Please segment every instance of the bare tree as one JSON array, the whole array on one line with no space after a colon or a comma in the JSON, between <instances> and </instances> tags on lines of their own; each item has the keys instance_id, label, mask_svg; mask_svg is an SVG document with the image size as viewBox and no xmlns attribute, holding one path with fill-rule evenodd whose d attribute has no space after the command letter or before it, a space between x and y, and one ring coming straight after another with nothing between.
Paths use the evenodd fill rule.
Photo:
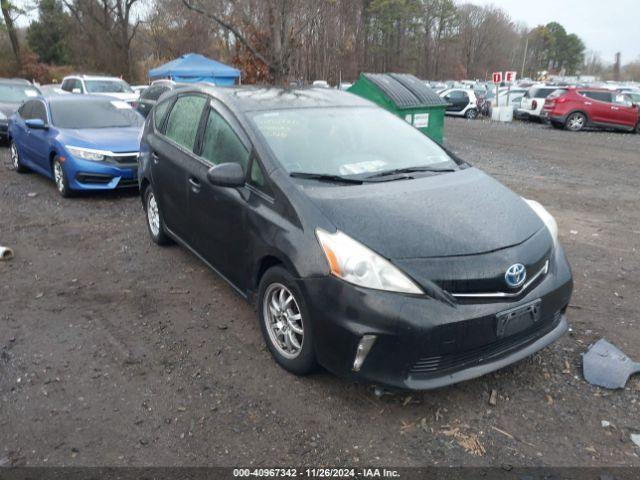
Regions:
<instances>
[{"instance_id":1,"label":"bare tree","mask_svg":"<svg viewBox=\"0 0 640 480\"><path fill-rule=\"evenodd\" d=\"M289 75L292 54L297 44L296 40L319 14L320 9L313 0L264 0L257 3L245 2L237 2L226 0L219 2L216 11L210 6L205 9L198 0L183 0L183 4L190 10L205 16L233 35L234 39L250 52L253 57L267 66L276 83L282 83ZM255 44L243 30L260 31L262 25L269 25L268 32L269 43L265 50ZM327 0L321 0L320 5Z\"/></svg>"},{"instance_id":2,"label":"bare tree","mask_svg":"<svg viewBox=\"0 0 640 480\"><path fill-rule=\"evenodd\" d=\"M133 76L131 50L133 40L142 21L138 18L134 18L133 12L135 7L142 0L63 0L65 5L69 9L82 31L95 41L97 37L94 27L98 28L101 34L110 39L119 55L119 61L116 65L120 64L121 74L130 79Z\"/></svg>"},{"instance_id":3,"label":"bare tree","mask_svg":"<svg viewBox=\"0 0 640 480\"><path fill-rule=\"evenodd\" d=\"M21 64L21 60L20 47L15 27L13 22L12 11L14 7L9 0L0 0L0 8L1 8L5 24L11 44L12 48L16 61L19 67Z\"/></svg>"}]
</instances>

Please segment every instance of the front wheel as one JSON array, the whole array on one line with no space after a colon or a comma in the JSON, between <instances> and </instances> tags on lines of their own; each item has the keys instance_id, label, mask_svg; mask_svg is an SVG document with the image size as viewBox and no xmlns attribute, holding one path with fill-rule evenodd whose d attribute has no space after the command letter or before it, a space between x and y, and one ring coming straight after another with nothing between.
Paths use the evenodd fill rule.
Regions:
<instances>
[{"instance_id":1,"label":"front wheel","mask_svg":"<svg viewBox=\"0 0 640 480\"><path fill-rule=\"evenodd\" d=\"M587 118L583 113L579 112L574 112L568 116L564 126L569 130L575 132L582 130L585 126L587 122Z\"/></svg>"},{"instance_id":2,"label":"front wheel","mask_svg":"<svg viewBox=\"0 0 640 480\"><path fill-rule=\"evenodd\" d=\"M472 108L472 109L467 110L465 113L465 118L472 120L477 118L478 114L478 112L477 110Z\"/></svg>"},{"instance_id":3,"label":"front wheel","mask_svg":"<svg viewBox=\"0 0 640 480\"><path fill-rule=\"evenodd\" d=\"M63 197L66 198L73 196L73 191L69 186L68 178L66 173L64 170L63 165L58 156L55 156L53 163L53 167L54 179L58 193Z\"/></svg>"},{"instance_id":4,"label":"front wheel","mask_svg":"<svg viewBox=\"0 0 640 480\"><path fill-rule=\"evenodd\" d=\"M17 146L13 140L12 140L10 144L10 155L12 167L16 172L20 173L24 173L28 171L28 169L22 165L19 154Z\"/></svg>"},{"instance_id":5,"label":"front wheel","mask_svg":"<svg viewBox=\"0 0 640 480\"><path fill-rule=\"evenodd\" d=\"M302 293L298 288L292 275L282 267L277 266L268 270L263 276L260 282L258 301L258 315L263 336L272 355L278 364L288 371L298 375L304 375L313 372L317 366L313 342L311 322Z\"/></svg>"}]
</instances>

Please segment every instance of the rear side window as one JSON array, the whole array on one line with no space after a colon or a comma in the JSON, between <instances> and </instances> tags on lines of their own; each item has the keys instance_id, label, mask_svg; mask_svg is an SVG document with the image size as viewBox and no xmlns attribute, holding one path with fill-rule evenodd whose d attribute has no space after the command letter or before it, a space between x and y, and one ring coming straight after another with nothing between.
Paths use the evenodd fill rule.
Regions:
<instances>
[{"instance_id":1,"label":"rear side window","mask_svg":"<svg viewBox=\"0 0 640 480\"><path fill-rule=\"evenodd\" d=\"M157 86L152 86L144 90L141 96L142 99L147 99L157 101L160 96L169 89L168 87L159 85L155 85Z\"/></svg>"},{"instance_id":2,"label":"rear side window","mask_svg":"<svg viewBox=\"0 0 640 480\"><path fill-rule=\"evenodd\" d=\"M608 102L610 103L612 100L612 96L610 92L590 91L581 92L582 95L597 101Z\"/></svg>"},{"instance_id":3,"label":"rear side window","mask_svg":"<svg viewBox=\"0 0 640 480\"><path fill-rule=\"evenodd\" d=\"M215 165L231 162L240 164L244 171L246 172L249 159L249 152L230 126L218 112L212 109L209 114L203 137L201 157Z\"/></svg>"},{"instance_id":4,"label":"rear side window","mask_svg":"<svg viewBox=\"0 0 640 480\"><path fill-rule=\"evenodd\" d=\"M200 119L206 100L203 96L187 95L178 98L175 103L169 114L166 127L165 135L178 144L190 150L193 150Z\"/></svg>"},{"instance_id":5,"label":"rear side window","mask_svg":"<svg viewBox=\"0 0 640 480\"><path fill-rule=\"evenodd\" d=\"M554 87L550 88L543 88L535 89L530 93L531 97L536 98L545 98L555 91L558 90Z\"/></svg>"}]
</instances>

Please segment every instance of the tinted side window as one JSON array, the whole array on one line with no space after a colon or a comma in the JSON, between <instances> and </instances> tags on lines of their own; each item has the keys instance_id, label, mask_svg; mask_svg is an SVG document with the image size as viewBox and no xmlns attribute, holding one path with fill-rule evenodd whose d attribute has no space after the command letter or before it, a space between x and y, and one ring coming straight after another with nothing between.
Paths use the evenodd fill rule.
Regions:
<instances>
[{"instance_id":1,"label":"tinted side window","mask_svg":"<svg viewBox=\"0 0 640 480\"><path fill-rule=\"evenodd\" d=\"M141 96L144 99L154 100L157 101L159 97L169 89L168 87L159 85L155 85L157 86L152 86L146 89Z\"/></svg>"},{"instance_id":2,"label":"tinted side window","mask_svg":"<svg viewBox=\"0 0 640 480\"><path fill-rule=\"evenodd\" d=\"M250 178L249 183L260 190L270 195L273 194L271 190L266 179L264 172L258 161L254 158L252 162L251 167Z\"/></svg>"},{"instance_id":3,"label":"tinted side window","mask_svg":"<svg viewBox=\"0 0 640 480\"><path fill-rule=\"evenodd\" d=\"M190 150L193 150L196 136L202 111L206 101L205 97L193 95L187 95L178 98L169 114L166 127L165 135L180 145Z\"/></svg>"},{"instance_id":4,"label":"tinted side window","mask_svg":"<svg viewBox=\"0 0 640 480\"><path fill-rule=\"evenodd\" d=\"M31 114L31 118L38 119L42 120L46 125L47 121L47 116L45 107L43 103L39 101L34 101L33 104Z\"/></svg>"},{"instance_id":5,"label":"tinted side window","mask_svg":"<svg viewBox=\"0 0 640 480\"><path fill-rule=\"evenodd\" d=\"M71 88L72 81L71 79L68 79L64 80L61 86L61 89L65 91L71 91L72 87Z\"/></svg>"},{"instance_id":6,"label":"tinted side window","mask_svg":"<svg viewBox=\"0 0 640 480\"><path fill-rule=\"evenodd\" d=\"M592 91L588 91L584 93L584 95L594 100L605 102L610 102L612 101L612 97L611 93L607 92Z\"/></svg>"},{"instance_id":7,"label":"tinted side window","mask_svg":"<svg viewBox=\"0 0 640 480\"><path fill-rule=\"evenodd\" d=\"M34 102L25 102L18 110L18 112L22 119L26 120L32 117L30 117L30 116L32 108L32 103Z\"/></svg>"},{"instance_id":8,"label":"tinted side window","mask_svg":"<svg viewBox=\"0 0 640 480\"><path fill-rule=\"evenodd\" d=\"M249 157L249 153L232 128L223 118L219 113L212 109L209 113L206 126L203 137L203 145L201 157L215 165L228 162L239 163L246 173Z\"/></svg>"},{"instance_id":9,"label":"tinted side window","mask_svg":"<svg viewBox=\"0 0 640 480\"><path fill-rule=\"evenodd\" d=\"M164 132L164 128L161 128L168 109L174 99L170 98L156 105L154 111L154 120L155 126L158 131Z\"/></svg>"},{"instance_id":10,"label":"tinted side window","mask_svg":"<svg viewBox=\"0 0 640 480\"><path fill-rule=\"evenodd\" d=\"M74 80L73 89L79 89L81 93L84 93L84 88L83 90L82 82L78 79Z\"/></svg>"}]
</instances>

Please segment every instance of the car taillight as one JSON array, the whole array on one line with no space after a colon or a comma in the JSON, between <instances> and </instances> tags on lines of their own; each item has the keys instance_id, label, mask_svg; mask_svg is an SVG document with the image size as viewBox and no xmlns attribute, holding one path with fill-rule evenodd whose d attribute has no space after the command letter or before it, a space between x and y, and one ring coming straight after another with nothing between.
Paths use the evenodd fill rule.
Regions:
<instances>
[{"instance_id":1,"label":"car taillight","mask_svg":"<svg viewBox=\"0 0 640 480\"><path fill-rule=\"evenodd\" d=\"M537 101L535 100L533 100L531 105L533 110L537 109Z\"/></svg>"},{"instance_id":2,"label":"car taillight","mask_svg":"<svg viewBox=\"0 0 640 480\"><path fill-rule=\"evenodd\" d=\"M567 98L563 97L561 97L556 100L557 103L563 103L567 101Z\"/></svg>"}]
</instances>

